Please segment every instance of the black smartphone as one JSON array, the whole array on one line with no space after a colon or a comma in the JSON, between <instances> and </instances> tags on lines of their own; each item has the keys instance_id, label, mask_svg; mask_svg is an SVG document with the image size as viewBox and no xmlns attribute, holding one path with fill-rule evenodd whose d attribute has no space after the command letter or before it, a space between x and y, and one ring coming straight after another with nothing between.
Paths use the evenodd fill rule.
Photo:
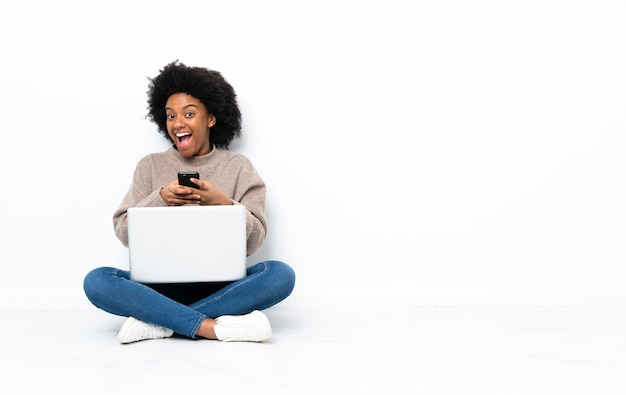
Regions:
<instances>
[{"instance_id":1,"label":"black smartphone","mask_svg":"<svg viewBox=\"0 0 626 395\"><path fill-rule=\"evenodd\" d=\"M178 175L178 181L179 185L182 185L194 188L198 188L200 187L196 184L190 181L190 178L194 178L199 179L199 173L197 172L179 172Z\"/></svg>"}]
</instances>

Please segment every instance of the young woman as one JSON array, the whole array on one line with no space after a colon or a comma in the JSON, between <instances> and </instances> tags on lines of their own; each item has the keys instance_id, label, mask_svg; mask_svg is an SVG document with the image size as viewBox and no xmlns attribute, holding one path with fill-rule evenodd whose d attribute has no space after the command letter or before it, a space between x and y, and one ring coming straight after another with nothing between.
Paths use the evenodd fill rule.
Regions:
<instances>
[{"instance_id":1,"label":"young woman","mask_svg":"<svg viewBox=\"0 0 626 395\"><path fill-rule=\"evenodd\" d=\"M130 188L112 218L116 235L124 245L128 245L127 211L129 207L179 206L188 204L209 205L242 205L246 207L247 255L254 253L265 240L267 225L265 214L265 184L250 161L245 156L227 150L231 141L240 136L241 116L234 89L219 72L199 67L189 67L176 61L165 66L158 76L150 80L148 95L149 118L157 125L160 132L173 143L167 151L147 155L138 162ZM272 335L271 326L266 316L260 311L280 302L290 295L295 285L295 274L291 267L280 261L264 261L248 268L246 277L237 281L225 283L186 283L147 285L130 280L128 271L110 267L95 268L84 279L84 291L89 300L97 307L112 314L129 317L120 329L118 339L122 344L141 340L170 337L174 333L194 339L201 338L225 341L265 341ZM178 185L177 175L178 171L198 171L203 179L191 179L199 188Z\"/></svg>"}]
</instances>

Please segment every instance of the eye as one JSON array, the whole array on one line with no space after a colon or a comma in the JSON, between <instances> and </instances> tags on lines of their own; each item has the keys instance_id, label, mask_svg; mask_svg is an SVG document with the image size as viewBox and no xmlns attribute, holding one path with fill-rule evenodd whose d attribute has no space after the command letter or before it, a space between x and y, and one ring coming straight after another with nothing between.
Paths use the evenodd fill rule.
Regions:
<instances>
[{"instance_id":1,"label":"eye","mask_svg":"<svg viewBox=\"0 0 626 395\"><path fill-rule=\"evenodd\" d=\"M192 112L187 112L185 115L186 118L190 118L194 116L195 114Z\"/></svg>"},{"instance_id":2,"label":"eye","mask_svg":"<svg viewBox=\"0 0 626 395\"><path fill-rule=\"evenodd\" d=\"M170 120L174 119L175 116L172 114L166 114L166 119L168 120Z\"/></svg>"}]
</instances>

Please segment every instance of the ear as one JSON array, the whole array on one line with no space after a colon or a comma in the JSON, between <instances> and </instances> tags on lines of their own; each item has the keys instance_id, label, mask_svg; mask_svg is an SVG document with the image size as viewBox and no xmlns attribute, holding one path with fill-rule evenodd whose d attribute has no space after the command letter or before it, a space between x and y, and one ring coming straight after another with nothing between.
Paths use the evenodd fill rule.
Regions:
<instances>
[{"instance_id":1,"label":"ear","mask_svg":"<svg viewBox=\"0 0 626 395\"><path fill-rule=\"evenodd\" d=\"M216 118L214 114L209 114L208 121L208 125L206 125L210 128L213 127L216 123Z\"/></svg>"}]
</instances>

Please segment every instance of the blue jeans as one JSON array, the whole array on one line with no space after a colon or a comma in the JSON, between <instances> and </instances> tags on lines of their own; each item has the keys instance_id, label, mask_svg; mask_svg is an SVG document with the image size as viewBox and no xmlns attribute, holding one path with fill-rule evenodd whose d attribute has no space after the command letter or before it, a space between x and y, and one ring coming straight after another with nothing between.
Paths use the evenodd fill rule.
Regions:
<instances>
[{"instance_id":1,"label":"blue jeans","mask_svg":"<svg viewBox=\"0 0 626 395\"><path fill-rule=\"evenodd\" d=\"M263 310L280 302L290 295L295 285L295 273L291 267L281 261L265 261L248 268L246 277L231 283L211 294L188 305L183 304L160 293L148 286L131 280L128 271L107 267L97 268L88 273L84 280L84 290L87 297L95 306L114 315L125 316L132 316L143 321L166 327L181 335L193 338L201 324L207 318L216 318L222 315L237 315L246 314L254 310Z\"/></svg>"}]
</instances>

